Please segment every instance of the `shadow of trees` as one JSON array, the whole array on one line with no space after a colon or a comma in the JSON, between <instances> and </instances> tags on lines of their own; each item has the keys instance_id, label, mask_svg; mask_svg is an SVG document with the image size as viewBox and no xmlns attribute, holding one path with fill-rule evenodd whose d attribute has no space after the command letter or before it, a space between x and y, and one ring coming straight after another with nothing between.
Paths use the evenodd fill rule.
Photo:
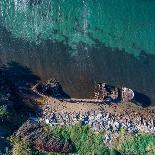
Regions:
<instances>
[{"instance_id":1,"label":"shadow of trees","mask_svg":"<svg viewBox=\"0 0 155 155\"><path fill-rule=\"evenodd\" d=\"M30 89L33 84L37 83L40 79L40 78L33 73L30 69L25 66L20 65L19 63L13 61L5 65L3 64L1 64L0 69L0 73L1 77L0 79L2 83L1 84L1 90L4 91L9 92L5 89L9 89L10 96L9 100L13 102L14 104L15 110L20 113L24 112L22 113L32 112L34 107L32 105L32 107L26 104L24 100L26 98L37 98L37 95Z\"/></svg>"},{"instance_id":2,"label":"shadow of trees","mask_svg":"<svg viewBox=\"0 0 155 155\"><path fill-rule=\"evenodd\" d=\"M6 78L10 80L12 82L18 87L24 87L28 88L34 84L41 79L31 71L28 67L24 66L23 66L20 64L16 62L13 61L7 64L8 65L3 65L1 68L2 71Z\"/></svg>"},{"instance_id":3,"label":"shadow of trees","mask_svg":"<svg viewBox=\"0 0 155 155\"><path fill-rule=\"evenodd\" d=\"M32 101L31 104L33 105L27 104L27 100L24 100L25 94L26 93L32 96L32 94L30 90L31 85L38 81L40 78L34 74L31 70L26 67L19 64L20 63L13 62L13 61L5 65L0 61L0 106L1 110L0 125L0 134L4 137L0 139L0 153L5 154L5 151L10 151L12 147L9 142L7 138L8 137L14 133L19 127L24 122L28 119L30 115L34 114L37 109L39 110L38 106L35 103L34 106Z\"/></svg>"}]
</instances>

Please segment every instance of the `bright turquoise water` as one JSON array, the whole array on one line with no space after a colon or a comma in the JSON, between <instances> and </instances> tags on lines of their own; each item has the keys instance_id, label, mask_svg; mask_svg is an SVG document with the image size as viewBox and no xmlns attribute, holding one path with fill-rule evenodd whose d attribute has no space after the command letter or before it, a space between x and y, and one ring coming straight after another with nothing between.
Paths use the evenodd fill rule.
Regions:
<instances>
[{"instance_id":1,"label":"bright turquoise water","mask_svg":"<svg viewBox=\"0 0 155 155\"><path fill-rule=\"evenodd\" d=\"M3 23L7 28L16 37L22 38L39 43L43 39L55 39L59 41L65 39L65 37L68 37L70 46L75 47L77 43L81 41L91 45L95 42L87 35L90 33L92 37L98 39L108 47L123 49L124 48L127 52L138 55L142 49L149 53L155 54L155 45L154 41L155 31L155 1L145 0L109 0L111 1L103 0L102 1L96 0L50 0L46 1L40 0L20 0L1 0L1 14Z\"/></svg>"},{"instance_id":2,"label":"bright turquoise water","mask_svg":"<svg viewBox=\"0 0 155 155\"><path fill-rule=\"evenodd\" d=\"M43 78L47 78L54 76L61 80L70 94L77 96L81 96L81 89L83 96L87 96L89 90L90 91L94 82L103 81L119 86L126 85L148 96L155 101L154 92L155 94L155 1L151 0L78 0L0 0L0 22L1 20L0 53L4 62L12 61L13 60L29 67Z\"/></svg>"}]
</instances>

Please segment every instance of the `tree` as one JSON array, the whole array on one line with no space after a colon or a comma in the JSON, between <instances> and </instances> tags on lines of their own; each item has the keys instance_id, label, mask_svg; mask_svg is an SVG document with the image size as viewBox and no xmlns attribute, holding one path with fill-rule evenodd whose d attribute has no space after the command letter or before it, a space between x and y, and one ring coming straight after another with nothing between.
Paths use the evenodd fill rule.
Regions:
<instances>
[{"instance_id":1,"label":"tree","mask_svg":"<svg viewBox=\"0 0 155 155\"><path fill-rule=\"evenodd\" d=\"M32 155L33 154L31 149L27 143L23 140L14 136L12 136L10 140L13 146L13 151L12 149L13 155Z\"/></svg>"}]
</instances>

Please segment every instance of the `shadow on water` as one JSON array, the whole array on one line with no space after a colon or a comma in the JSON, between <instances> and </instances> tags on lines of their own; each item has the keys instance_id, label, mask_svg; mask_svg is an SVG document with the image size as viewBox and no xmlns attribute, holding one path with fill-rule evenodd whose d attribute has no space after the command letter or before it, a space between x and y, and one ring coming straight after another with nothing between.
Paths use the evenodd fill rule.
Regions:
<instances>
[{"instance_id":1,"label":"shadow on water","mask_svg":"<svg viewBox=\"0 0 155 155\"><path fill-rule=\"evenodd\" d=\"M2 70L6 72L5 73L8 79L18 87L29 88L34 84L40 80L40 78L31 71L28 67L24 66L23 66L20 64L16 62L13 61L11 62L6 65L2 66Z\"/></svg>"},{"instance_id":2,"label":"shadow on water","mask_svg":"<svg viewBox=\"0 0 155 155\"><path fill-rule=\"evenodd\" d=\"M112 49L111 47L107 47L102 43L99 40L95 39L89 33L89 37L94 41L94 45L92 46L79 42L77 45L76 54L71 56L70 52L74 53L73 49L69 45L68 38L64 41L59 42L51 40L43 40L40 44L36 44L33 42L29 42L25 40L13 37L10 32L1 26L0 29L0 34L1 38L0 43L0 55L4 64L13 60L27 67L32 69L36 74L42 78L40 79L46 80L54 77L61 82L65 92L67 92L71 97L78 98L88 98L94 95L93 92L95 82L104 82L117 87L121 87L124 86L140 92L137 98L143 106L151 104L150 102L154 104L155 100L154 91L155 93L155 68L155 56L153 55L145 54L143 50L142 54L138 58L126 52L125 49L120 50L118 49ZM28 84L32 82L30 77L26 75L22 74L15 77L22 80L16 83L21 83L28 85L22 79L23 75L29 80ZM17 68L21 72L17 64L12 65Z\"/></svg>"},{"instance_id":3,"label":"shadow on water","mask_svg":"<svg viewBox=\"0 0 155 155\"><path fill-rule=\"evenodd\" d=\"M67 99L71 98L63 89L63 88L59 82L54 79L53 81L53 79L51 80L49 82L49 79L47 83L40 83L36 86L36 90L40 93L46 96L51 97L58 99Z\"/></svg>"},{"instance_id":4,"label":"shadow on water","mask_svg":"<svg viewBox=\"0 0 155 155\"><path fill-rule=\"evenodd\" d=\"M139 104L144 107L147 107L151 105L151 101L149 97L143 94L136 91L134 91L135 95L134 97L134 101L138 104Z\"/></svg>"},{"instance_id":5,"label":"shadow on water","mask_svg":"<svg viewBox=\"0 0 155 155\"><path fill-rule=\"evenodd\" d=\"M0 67L0 73L2 80L6 81L4 84L5 87L5 83L10 87L11 91L11 96L10 100L14 102L14 106L17 112L32 112L36 107L37 109L37 105L34 104L33 106L28 105L28 101L29 97L37 98L38 97L37 94L33 93L30 88L33 84L37 83L40 79L37 75L36 75L28 68L16 62L10 62L10 63L3 65L5 64L1 64ZM33 104L33 101L32 102Z\"/></svg>"},{"instance_id":6,"label":"shadow on water","mask_svg":"<svg viewBox=\"0 0 155 155\"><path fill-rule=\"evenodd\" d=\"M1 71L5 77L7 79L20 90L21 90L24 95L26 95L35 96L34 92L32 92L30 88L39 81L40 81L40 78L31 71L28 67L20 65L19 63L15 62L11 62L6 65L2 65L0 69L1 69ZM54 97L58 99L66 98L70 98L70 96L63 90L62 86L58 83L59 84L55 87L54 88L49 86L48 88L48 85L44 92L44 87L41 86L41 85L37 88L39 92L44 94L45 95ZM134 91L135 94L134 101L144 107L150 106L151 105L151 101L148 96L145 95L136 91ZM16 89L15 87L14 89Z\"/></svg>"},{"instance_id":7,"label":"shadow on water","mask_svg":"<svg viewBox=\"0 0 155 155\"><path fill-rule=\"evenodd\" d=\"M36 94L32 91L31 90L32 86L33 86L41 80L38 76L33 73L29 68L18 63L13 61L13 62L8 63L7 65L3 65L1 68L7 79L12 82L15 86L16 87L26 96L30 95L29 96L31 97L32 96L34 97ZM41 85L39 85L38 84L37 89L39 92L45 94L43 95L54 97L58 99L66 98L70 98L70 97L63 89L63 88L59 82L54 82L50 84L45 85L47 86Z\"/></svg>"},{"instance_id":8,"label":"shadow on water","mask_svg":"<svg viewBox=\"0 0 155 155\"><path fill-rule=\"evenodd\" d=\"M39 107L35 104L34 100L31 100L25 96L25 92L28 95L32 96L30 89L29 89L32 84L37 82L40 78L34 74L31 70L24 66L16 62L11 62L4 65L0 60L0 105L5 105L7 108L7 113L8 117L6 119L4 116L4 121L2 121L1 120L3 120L3 116L0 120L0 150L0 154L10 154L9 151L11 152L13 151L10 151L12 147L9 142L7 138L14 134L21 125L28 119L29 119L30 114L31 116L35 114L36 114L36 112L40 111Z\"/></svg>"}]
</instances>

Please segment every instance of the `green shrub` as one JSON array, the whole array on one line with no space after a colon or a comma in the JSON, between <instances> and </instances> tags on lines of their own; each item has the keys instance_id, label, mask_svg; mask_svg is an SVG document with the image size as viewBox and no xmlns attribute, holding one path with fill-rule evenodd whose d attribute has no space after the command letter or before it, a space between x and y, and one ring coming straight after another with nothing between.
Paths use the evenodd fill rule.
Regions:
<instances>
[{"instance_id":1,"label":"green shrub","mask_svg":"<svg viewBox=\"0 0 155 155\"><path fill-rule=\"evenodd\" d=\"M75 146L75 152L80 154L81 155L93 155L91 154L98 155L104 155L105 151L106 152L108 151L105 149L103 141L104 135L103 133L95 133L91 130L89 126L85 125L81 125L81 123L77 123L77 124L71 126L63 127L53 127L51 131L50 130L50 126L49 128L46 126L47 129L46 130L47 132L51 132L54 134L59 135L59 137L70 140Z\"/></svg>"},{"instance_id":2,"label":"green shrub","mask_svg":"<svg viewBox=\"0 0 155 155\"><path fill-rule=\"evenodd\" d=\"M0 119L1 121L5 121L7 118L8 120L9 114L8 106L6 105L1 105L0 108Z\"/></svg>"},{"instance_id":3,"label":"green shrub","mask_svg":"<svg viewBox=\"0 0 155 155\"><path fill-rule=\"evenodd\" d=\"M70 126L61 127L59 126L53 127L43 124L43 128L42 132L46 132L49 134L58 136L62 139L66 139L70 141L75 147L73 153L76 153L82 155L113 155L120 154L119 151L123 154L147 155L154 155L155 153L155 136L154 136L150 134L146 134L142 133L137 135L127 134L125 130L124 129L120 131L120 135L117 140L118 141L112 143L113 148L111 149L106 148L103 142L104 138L104 132L94 133L90 127L86 125L82 125L81 123L77 123L77 124ZM31 155L32 153L38 155L68 155L70 154L53 153L49 153L33 151L32 152L32 148L22 140L18 138L12 138L11 141L13 145L13 155L21 155L21 153L25 155Z\"/></svg>"},{"instance_id":4,"label":"green shrub","mask_svg":"<svg viewBox=\"0 0 155 155\"><path fill-rule=\"evenodd\" d=\"M32 155L33 154L31 149L27 143L25 142L23 142L25 141L21 139L14 136L13 135L10 139L10 143L11 142L13 146L12 153L13 151L13 155Z\"/></svg>"},{"instance_id":5,"label":"green shrub","mask_svg":"<svg viewBox=\"0 0 155 155\"><path fill-rule=\"evenodd\" d=\"M123 144L120 143L119 145L121 145L121 150L119 150L123 153L143 155L154 155L155 153L155 136L151 135L152 134L141 133L141 134L129 136L128 137L124 137L126 138Z\"/></svg>"}]
</instances>

